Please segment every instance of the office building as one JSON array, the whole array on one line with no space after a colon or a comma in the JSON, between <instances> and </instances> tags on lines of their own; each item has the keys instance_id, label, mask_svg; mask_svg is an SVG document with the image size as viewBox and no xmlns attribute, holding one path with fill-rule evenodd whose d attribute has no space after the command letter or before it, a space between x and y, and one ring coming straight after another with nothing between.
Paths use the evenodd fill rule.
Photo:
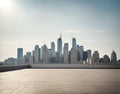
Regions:
<instances>
[{"instance_id":1,"label":"office building","mask_svg":"<svg viewBox=\"0 0 120 94\"><path fill-rule=\"evenodd\" d=\"M48 63L49 57L48 53L48 49L46 45L43 45L42 48L42 59L43 63Z\"/></svg>"},{"instance_id":2,"label":"office building","mask_svg":"<svg viewBox=\"0 0 120 94\"><path fill-rule=\"evenodd\" d=\"M51 42L51 48L52 54L51 52L52 56L50 57L55 57L55 43L53 42Z\"/></svg>"},{"instance_id":3,"label":"office building","mask_svg":"<svg viewBox=\"0 0 120 94\"><path fill-rule=\"evenodd\" d=\"M76 38L72 38L72 48L76 49Z\"/></svg>"},{"instance_id":4,"label":"office building","mask_svg":"<svg viewBox=\"0 0 120 94\"><path fill-rule=\"evenodd\" d=\"M77 61L77 50L74 48L72 48L70 52L70 62L73 64L79 63Z\"/></svg>"},{"instance_id":5,"label":"office building","mask_svg":"<svg viewBox=\"0 0 120 94\"><path fill-rule=\"evenodd\" d=\"M39 63L40 61L40 49L38 45L36 45L34 49L33 55L34 53L33 57L34 59L34 63Z\"/></svg>"},{"instance_id":6,"label":"office building","mask_svg":"<svg viewBox=\"0 0 120 94\"><path fill-rule=\"evenodd\" d=\"M17 58L18 64L22 64L23 62L23 48L18 48L17 51Z\"/></svg>"},{"instance_id":7,"label":"office building","mask_svg":"<svg viewBox=\"0 0 120 94\"><path fill-rule=\"evenodd\" d=\"M116 63L117 61L117 56L115 51L114 50L111 54L111 63Z\"/></svg>"},{"instance_id":8,"label":"office building","mask_svg":"<svg viewBox=\"0 0 120 94\"><path fill-rule=\"evenodd\" d=\"M77 45L77 60L80 64L80 47L81 46Z\"/></svg>"},{"instance_id":9,"label":"office building","mask_svg":"<svg viewBox=\"0 0 120 94\"><path fill-rule=\"evenodd\" d=\"M91 64L92 61L91 54L92 53L90 49L86 51L87 53L87 63L90 64Z\"/></svg>"},{"instance_id":10,"label":"office building","mask_svg":"<svg viewBox=\"0 0 120 94\"><path fill-rule=\"evenodd\" d=\"M30 56L29 59L29 64L33 64L33 56Z\"/></svg>"},{"instance_id":11,"label":"office building","mask_svg":"<svg viewBox=\"0 0 120 94\"><path fill-rule=\"evenodd\" d=\"M108 64L110 63L110 59L108 55L104 55L103 58L103 63Z\"/></svg>"},{"instance_id":12,"label":"office building","mask_svg":"<svg viewBox=\"0 0 120 94\"><path fill-rule=\"evenodd\" d=\"M29 59L31 55L31 52L26 52L26 62L29 63Z\"/></svg>"},{"instance_id":13,"label":"office building","mask_svg":"<svg viewBox=\"0 0 120 94\"><path fill-rule=\"evenodd\" d=\"M69 50L68 45L68 43L65 43L63 49L63 57L64 61L63 59L64 63L68 63L68 59L69 53L68 48Z\"/></svg>"},{"instance_id":14,"label":"office building","mask_svg":"<svg viewBox=\"0 0 120 94\"><path fill-rule=\"evenodd\" d=\"M58 37L57 44L57 51L60 57L62 56L62 38L61 34L59 39Z\"/></svg>"},{"instance_id":15,"label":"office building","mask_svg":"<svg viewBox=\"0 0 120 94\"><path fill-rule=\"evenodd\" d=\"M94 51L93 56L93 61L94 65L95 63L99 63L99 52L98 51Z\"/></svg>"},{"instance_id":16,"label":"office building","mask_svg":"<svg viewBox=\"0 0 120 94\"><path fill-rule=\"evenodd\" d=\"M48 62L49 64L52 60L52 49L48 49Z\"/></svg>"},{"instance_id":17,"label":"office building","mask_svg":"<svg viewBox=\"0 0 120 94\"><path fill-rule=\"evenodd\" d=\"M92 54L91 50L87 50L87 52L86 50L88 58L92 57L91 56L91 52Z\"/></svg>"},{"instance_id":18,"label":"office building","mask_svg":"<svg viewBox=\"0 0 120 94\"><path fill-rule=\"evenodd\" d=\"M83 55L84 47L82 46L80 46L80 61L82 64L83 60Z\"/></svg>"}]
</instances>

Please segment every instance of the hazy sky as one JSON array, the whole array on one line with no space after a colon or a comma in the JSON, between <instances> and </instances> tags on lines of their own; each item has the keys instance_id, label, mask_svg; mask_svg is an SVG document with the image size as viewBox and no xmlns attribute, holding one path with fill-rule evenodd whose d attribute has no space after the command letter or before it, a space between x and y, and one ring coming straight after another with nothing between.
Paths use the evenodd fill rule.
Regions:
<instances>
[{"instance_id":1,"label":"hazy sky","mask_svg":"<svg viewBox=\"0 0 120 94\"><path fill-rule=\"evenodd\" d=\"M120 0L0 0L0 61L2 61L7 58L10 57L16 57L17 55L17 48L20 47L24 48L24 54L28 51L32 51L33 50L35 45L38 44L39 46L40 47L45 44L50 48L50 44L53 40L54 41L57 49L57 39L61 33L63 38L63 43L68 42L69 44L69 48L71 48L71 46L72 36L76 38L77 42L77 44L82 45L83 45L85 50L90 49L93 51L98 50L100 54L100 58L101 57L105 54L106 54L110 55L113 50L115 50L118 56L119 59L120 57Z\"/></svg>"}]
</instances>

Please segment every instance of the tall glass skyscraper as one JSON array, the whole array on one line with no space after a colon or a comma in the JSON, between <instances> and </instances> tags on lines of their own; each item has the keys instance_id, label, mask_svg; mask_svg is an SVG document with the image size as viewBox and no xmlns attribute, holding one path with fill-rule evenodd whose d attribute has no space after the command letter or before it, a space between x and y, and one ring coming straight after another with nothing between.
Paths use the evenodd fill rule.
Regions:
<instances>
[{"instance_id":1,"label":"tall glass skyscraper","mask_svg":"<svg viewBox=\"0 0 120 94\"><path fill-rule=\"evenodd\" d=\"M57 51L60 57L62 56L62 38L61 34L59 39L58 37L57 44Z\"/></svg>"},{"instance_id":2,"label":"tall glass skyscraper","mask_svg":"<svg viewBox=\"0 0 120 94\"><path fill-rule=\"evenodd\" d=\"M72 38L72 48L76 49L76 39L74 38Z\"/></svg>"},{"instance_id":3,"label":"tall glass skyscraper","mask_svg":"<svg viewBox=\"0 0 120 94\"><path fill-rule=\"evenodd\" d=\"M34 49L34 61L35 63L39 63L40 61L40 49L38 45L36 45Z\"/></svg>"},{"instance_id":4,"label":"tall glass skyscraper","mask_svg":"<svg viewBox=\"0 0 120 94\"><path fill-rule=\"evenodd\" d=\"M116 63L117 61L117 56L115 51L114 50L111 54L111 61L112 63Z\"/></svg>"},{"instance_id":5,"label":"tall glass skyscraper","mask_svg":"<svg viewBox=\"0 0 120 94\"><path fill-rule=\"evenodd\" d=\"M53 42L51 42L51 47L52 57L55 57L55 43Z\"/></svg>"},{"instance_id":6,"label":"tall glass skyscraper","mask_svg":"<svg viewBox=\"0 0 120 94\"><path fill-rule=\"evenodd\" d=\"M82 46L80 46L80 61L82 62L83 61L83 57L84 47Z\"/></svg>"},{"instance_id":7,"label":"tall glass skyscraper","mask_svg":"<svg viewBox=\"0 0 120 94\"><path fill-rule=\"evenodd\" d=\"M19 64L23 63L23 48L18 48L17 51L17 61Z\"/></svg>"},{"instance_id":8,"label":"tall glass skyscraper","mask_svg":"<svg viewBox=\"0 0 120 94\"><path fill-rule=\"evenodd\" d=\"M69 54L68 43L64 43L63 52L64 59L64 63L68 63L68 56Z\"/></svg>"},{"instance_id":9,"label":"tall glass skyscraper","mask_svg":"<svg viewBox=\"0 0 120 94\"><path fill-rule=\"evenodd\" d=\"M44 63L48 63L49 55L47 45L43 45L42 48L42 60Z\"/></svg>"},{"instance_id":10,"label":"tall glass skyscraper","mask_svg":"<svg viewBox=\"0 0 120 94\"><path fill-rule=\"evenodd\" d=\"M68 55L69 54L68 49L68 43L64 43L64 47L63 51L64 49L63 53Z\"/></svg>"}]
</instances>

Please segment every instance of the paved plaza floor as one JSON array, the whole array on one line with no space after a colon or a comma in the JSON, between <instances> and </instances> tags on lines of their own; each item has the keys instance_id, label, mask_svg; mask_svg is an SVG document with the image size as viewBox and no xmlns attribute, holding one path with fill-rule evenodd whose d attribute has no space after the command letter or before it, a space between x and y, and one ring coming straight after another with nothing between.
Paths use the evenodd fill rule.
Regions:
<instances>
[{"instance_id":1,"label":"paved plaza floor","mask_svg":"<svg viewBox=\"0 0 120 94\"><path fill-rule=\"evenodd\" d=\"M5 72L1 72L0 75L0 94L120 94L120 70L118 69L77 69L22 69L24 70L20 70Z\"/></svg>"}]
</instances>

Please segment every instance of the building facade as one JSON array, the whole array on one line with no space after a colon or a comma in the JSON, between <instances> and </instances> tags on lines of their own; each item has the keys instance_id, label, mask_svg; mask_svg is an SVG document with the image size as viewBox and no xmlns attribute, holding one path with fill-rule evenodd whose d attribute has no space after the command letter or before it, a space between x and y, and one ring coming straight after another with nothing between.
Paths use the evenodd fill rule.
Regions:
<instances>
[{"instance_id":1,"label":"building facade","mask_svg":"<svg viewBox=\"0 0 120 94\"><path fill-rule=\"evenodd\" d=\"M69 47L68 49L68 43L65 43L63 49L63 57L64 61L63 59L64 63L68 63L69 49L68 51Z\"/></svg>"},{"instance_id":2,"label":"building facade","mask_svg":"<svg viewBox=\"0 0 120 94\"><path fill-rule=\"evenodd\" d=\"M72 48L76 49L76 38L72 38Z\"/></svg>"},{"instance_id":3,"label":"building facade","mask_svg":"<svg viewBox=\"0 0 120 94\"><path fill-rule=\"evenodd\" d=\"M98 51L94 51L93 56L93 62L94 64L98 64L99 62L99 52Z\"/></svg>"},{"instance_id":4,"label":"building facade","mask_svg":"<svg viewBox=\"0 0 120 94\"><path fill-rule=\"evenodd\" d=\"M23 62L23 48L18 48L17 51L17 60L18 64L22 64Z\"/></svg>"},{"instance_id":5,"label":"building facade","mask_svg":"<svg viewBox=\"0 0 120 94\"><path fill-rule=\"evenodd\" d=\"M42 48L42 59L43 63L48 63L49 57L48 49L46 45L43 45Z\"/></svg>"},{"instance_id":6,"label":"building facade","mask_svg":"<svg viewBox=\"0 0 120 94\"><path fill-rule=\"evenodd\" d=\"M51 42L51 53L52 51L51 55L52 53L51 57L55 57L55 43L53 42Z\"/></svg>"},{"instance_id":7,"label":"building facade","mask_svg":"<svg viewBox=\"0 0 120 94\"><path fill-rule=\"evenodd\" d=\"M73 65L74 64L78 63L77 58L77 50L74 48L72 48L70 52L70 61Z\"/></svg>"},{"instance_id":8,"label":"building facade","mask_svg":"<svg viewBox=\"0 0 120 94\"><path fill-rule=\"evenodd\" d=\"M40 61L40 49L38 45L36 45L34 49L33 55L34 59L34 63L39 63Z\"/></svg>"},{"instance_id":9,"label":"building facade","mask_svg":"<svg viewBox=\"0 0 120 94\"><path fill-rule=\"evenodd\" d=\"M58 37L57 44L57 51L60 57L62 56L62 37L61 35L59 39Z\"/></svg>"},{"instance_id":10,"label":"building facade","mask_svg":"<svg viewBox=\"0 0 120 94\"><path fill-rule=\"evenodd\" d=\"M111 63L116 63L117 61L117 56L115 51L114 50L111 54Z\"/></svg>"}]
</instances>

